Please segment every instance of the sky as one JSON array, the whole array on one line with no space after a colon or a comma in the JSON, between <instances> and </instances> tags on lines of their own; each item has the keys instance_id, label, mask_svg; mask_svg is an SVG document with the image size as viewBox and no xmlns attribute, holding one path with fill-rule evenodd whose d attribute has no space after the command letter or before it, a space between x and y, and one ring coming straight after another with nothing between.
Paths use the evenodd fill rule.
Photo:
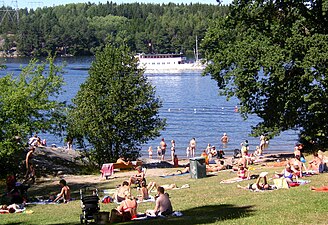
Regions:
<instances>
[{"instance_id":1,"label":"sky","mask_svg":"<svg viewBox=\"0 0 328 225\"><path fill-rule=\"evenodd\" d=\"M0 0L0 7L3 6L10 6L13 8L23 8L28 7L26 8L49 7L59 5L64 5L70 3L85 3L89 2L98 4L99 2L101 3L105 3L108 1L106 0L54 0ZM217 4L217 0L202 0L204 1L198 0L113 0L111 1L114 2L119 3L117 4L124 3L132 3L136 2L145 3L155 3L157 4L173 2L178 4L179 3L200 3L213 4ZM233 1L231 0L222 0L222 4L229 4ZM111 0L107 0L110 2Z\"/></svg>"}]
</instances>

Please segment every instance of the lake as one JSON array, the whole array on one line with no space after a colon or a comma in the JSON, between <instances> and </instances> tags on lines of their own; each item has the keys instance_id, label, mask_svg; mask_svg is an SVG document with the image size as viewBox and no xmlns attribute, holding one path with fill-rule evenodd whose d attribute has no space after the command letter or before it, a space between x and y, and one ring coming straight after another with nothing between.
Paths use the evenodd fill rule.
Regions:
<instances>
[{"instance_id":1,"label":"lake","mask_svg":"<svg viewBox=\"0 0 328 225\"><path fill-rule=\"evenodd\" d=\"M260 143L259 137L248 137L251 131L251 127L256 125L260 120L257 116L251 114L247 120L243 120L239 113L234 112L234 107L239 104L237 99L226 100L225 96L219 96L216 82L209 76L204 77L199 74L150 74L146 76L155 87L157 95L161 98L163 105L159 112L160 116L167 119L167 126L165 130L161 132L161 136L151 141L144 145L141 153L145 156L148 156L147 148L152 145L155 154L162 137L165 138L169 148L171 139L176 140L176 150L179 157L185 156L185 151L191 138L196 138L197 145L196 154L200 155L201 150L206 148L208 143L220 148L220 139L224 132L228 134L230 141L224 153L231 155L234 149L240 148L240 143L246 139L249 141L251 152L255 150L256 145ZM70 103L72 98L76 95L81 83L85 81L88 76L88 69L93 58L89 57L74 57L68 58L57 59L56 63L66 62L64 78L66 83L63 88L65 92L61 95L59 100L64 100ZM268 149L264 153L271 153L293 151L294 146L297 141L297 133L291 130L285 132L271 140ZM8 69L0 71L0 76L9 73L19 74L21 66L27 65L29 59L7 59L6 62L0 61L1 63L6 65ZM55 144L58 146L64 146L63 139L47 134L40 134L41 138L47 139L48 145Z\"/></svg>"}]
</instances>

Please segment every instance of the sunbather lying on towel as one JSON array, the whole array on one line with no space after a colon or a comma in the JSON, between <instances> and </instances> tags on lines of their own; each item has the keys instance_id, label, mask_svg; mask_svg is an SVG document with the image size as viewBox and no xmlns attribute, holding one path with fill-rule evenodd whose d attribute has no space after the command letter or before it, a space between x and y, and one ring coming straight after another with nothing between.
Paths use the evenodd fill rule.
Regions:
<instances>
[{"instance_id":1,"label":"sunbather lying on towel","mask_svg":"<svg viewBox=\"0 0 328 225\"><path fill-rule=\"evenodd\" d=\"M190 169L189 170L189 166L186 166L184 169L180 170L178 170L175 172L168 173L163 175L164 176L172 176L184 174L189 173Z\"/></svg>"},{"instance_id":2,"label":"sunbather lying on towel","mask_svg":"<svg viewBox=\"0 0 328 225\"><path fill-rule=\"evenodd\" d=\"M185 184L180 187L179 187L174 183L171 184L161 185L160 186L163 187L166 192L166 190L170 190L179 189L188 188L190 187L189 184ZM155 187L157 189L159 186L156 182L150 182L148 185L148 190L149 194Z\"/></svg>"},{"instance_id":3,"label":"sunbather lying on towel","mask_svg":"<svg viewBox=\"0 0 328 225\"><path fill-rule=\"evenodd\" d=\"M216 160L216 164L214 164L206 165L206 172L215 172L226 169L226 165L224 165L224 161L220 161L219 159L218 163Z\"/></svg>"},{"instance_id":4,"label":"sunbather lying on towel","mask_svg":"<svg viewBox=\"0 0 328 225\"><path fill-rule=\"evenodd\" d=\"M262 172L259 176L256 182L257 183L252 184L248 184L250 185L244 187L239 185L237 185L238 188L242 188L243 189L256 191L263 190L272 190L273 188L272 186L267 183L267 172ZM263 177L264 182L262 183L260 182Z\"/></svg>"},{"instance_id":5,"label":"sunbather lying on towel","mask_svg":"<svg viewBox=\"0 0 328 225\"><path fill-rule=\"evenodd\" d=\"M323 192L328 192L328 186L324 186L316 188L317 187L312 186L311 189L312 191Z\"/></svg>"}]
</instances>

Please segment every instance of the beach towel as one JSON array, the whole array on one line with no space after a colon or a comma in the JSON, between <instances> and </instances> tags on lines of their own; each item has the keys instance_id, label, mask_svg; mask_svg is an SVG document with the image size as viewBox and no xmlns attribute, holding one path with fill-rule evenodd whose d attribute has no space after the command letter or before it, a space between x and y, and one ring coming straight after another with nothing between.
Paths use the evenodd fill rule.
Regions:
<instances>
[{"instance_id":1,"label":"beach towel","mask_svg":"<svg viewBox=\"0 0 328 225\"><path fill-rule=\"evenodd\" d=\"M115 194L117 189L104 189L103 192L106 196L107 195Z\"/></svg>"},{"instance_id":2,"label":"beach towel","mask_svg":"<svg viewBox=\"0 0 328 225\"><path fill-rule=\"evenodd\" d=\"M137 202L138 204L148 202L155 202L155 197L150 195L149 194L149 199L146 199L145 201L145 199L141 201L139 200L141 199L137 198ZM112 201L117 204L121 204L121 202L119 202L115 199Z\"/></svg>"},{"instance_id":3,"label":"beach towel","mask_svg":"<svg viewBox=\"0 0 328 225\"><path fill-rule=\"evenodd\" d=\"M289 186L285 178L276 178L278 179L273 179L274 184L277 189L289 189Z\"/></svg>"},{"instance_id":4,"label":"beach towel","mask_svg":"<svg viewBox=\"0 0 328 225\"><path fill-rule=\"evenodd\" d=\"M27 202L26 205L39 205L54 204L58 204L58 203L51 201L36 201L32 202Z\"/></svg>"},{"instance_id":5,"label":"beach towel","mask_svg":"<svg viewBox=\"0 0 328 225\"><path fill-rule=\"evenodd\" d=\"M299 179L298 178L296 182L292 182L295 183L296 183L300 185L304 185L309 183L312 181L309 180Z\"/></svg>"},{"instance_id":6,"label":"beach towel","mask_svg":"<svg viewBox=\"0 0 328 225\"><path fill-rule=\"evenodd\" d=\"M155 202L155 200L154 196L149 195L149 198L148 199L144 199L142 200L138 199L137 201L138 205L139 203L150 202Z\"/></svg>"},{"instance_id":7,"label":"beach towel","mask_svg":"<svg viewBox=\"0 0 328 225\"><path fill-rule=\"evenodd\" d=\"M26 205L39 205L54 204L59 204L63 202L57 201L58 202L53 202L53 201L49 199L47 200L41 200L37 199L31 202L27 202ZM73 201L77 200L75 198L72 198L68 201L71 202L69 201Z\"/></svg>"},{"instance_id":8,"label":"beach towel","mask_svg":"<svg viewBox=\"0 0 328 225\"><path fill-rule=\"evenodd\" d=\"M174 217L179 217L183 216L182 212L178 211L174 211L174 212L166 216L160 214L162 213L160 213L157 215L155 214L153 210L147 210L146 212L146 216L147 218L145 219L158 218L166 218L171 216Z\"/></svg>"},{"instance_id":9,"label":"beach towel","mask_svg":"<svg viewBox=\"0 0 328 225\"><path fill-rule=\"evenodd\" d=\"M113 163L109 163L107 164L103 164L101 170L100 169L101 175L101 176L106 178L106 179L114 173L114 168Z\"/></svg>"},{"instance_id":10,"label":"beach towel","mask_svg":"<svg viewBox=\"0 0 328 225\"><path fill-rule=\"evenodd\" d=\"M221 184L229 184L239 182L246 180L249 180L247 178L243 179L243 178L236 177L234 178L228 179L220 181Z\"/></svg>"}]
</instances>

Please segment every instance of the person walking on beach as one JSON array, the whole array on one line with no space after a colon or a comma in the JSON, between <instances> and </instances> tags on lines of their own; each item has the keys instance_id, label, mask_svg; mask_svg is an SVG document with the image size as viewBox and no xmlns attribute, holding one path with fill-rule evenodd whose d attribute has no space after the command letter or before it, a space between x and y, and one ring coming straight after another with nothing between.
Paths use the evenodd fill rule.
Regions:
<instances>
[{"instance_id":1,"label":"person walking on beach","mask_svg":"<svg viewBox=\"0 0 328 225\"><path fill-rule=\"evenodd\" d=\"M161 160L164 161L165 154L167 145L165 142L164 138L163 137L160 143L161 153Z\"/></svg>"},{"instance_id":2,"label":"person walking on beach","mask_svg":"<svg viewBox=\"0 0 328 225\"><path fill-rule=\"evenodd\" d=\"M171 154L172 162L174 162L175 148L175 140L171 140Z\"/></svg>"},{"instance_id":3,"label":"person walking on beach","mask_svg":"<svg viewBox=\"0 0 328 225\"><path fill-rule=\"evenodd\" d=\"M193 157L195 156L196 145L196 141L195 138L192 138L190 141L190 156Z\"/></svg>"}]
</instances>

